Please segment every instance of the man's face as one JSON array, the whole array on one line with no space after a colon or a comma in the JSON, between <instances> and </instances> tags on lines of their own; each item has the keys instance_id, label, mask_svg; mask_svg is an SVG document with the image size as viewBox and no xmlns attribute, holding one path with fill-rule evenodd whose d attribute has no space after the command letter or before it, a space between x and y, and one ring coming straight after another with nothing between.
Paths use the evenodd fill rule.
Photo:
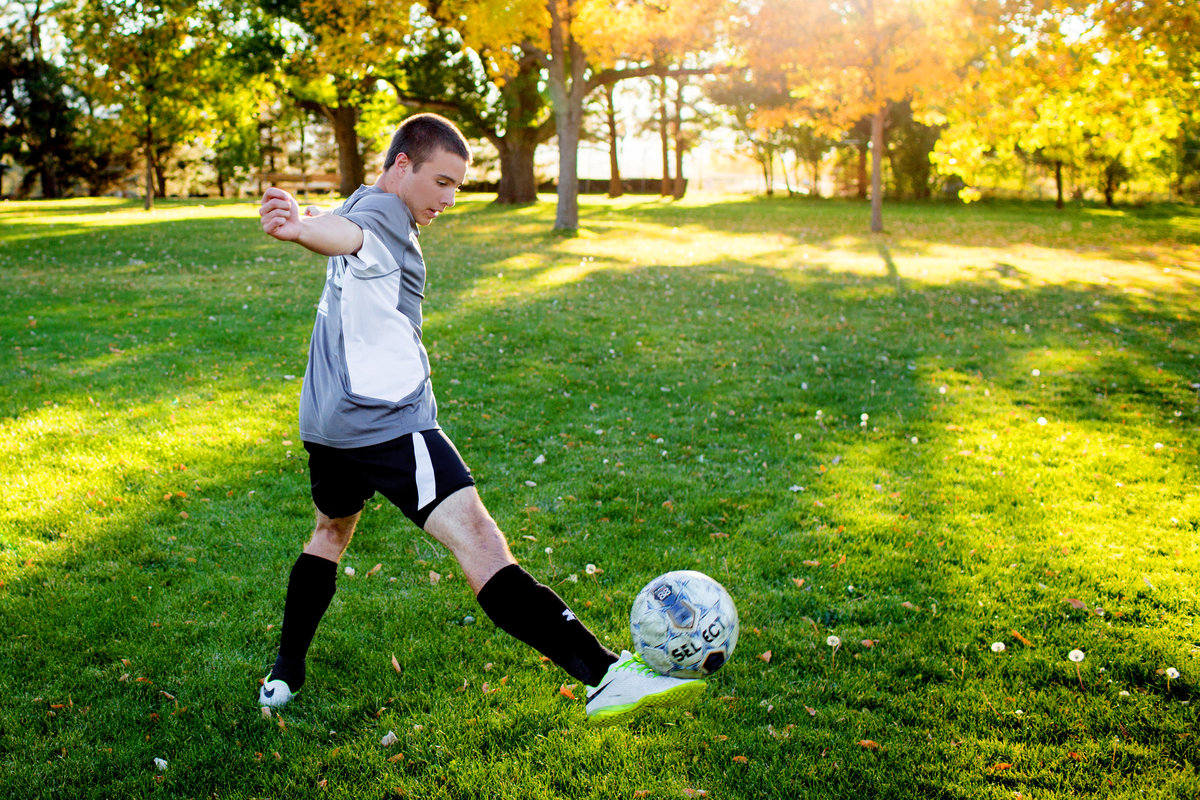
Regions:
<instances>
[{"instance_id":1,"label":"man's face","mask_svg":"<svg viewBox=\"0 0 1200 800\"><path fill-rule=\"evenodd\" d=\"M467 164L461 157L448 151L439 149L432 157L414 170L406 154L400 153L396 162L401 171L395 185L395 192L406 204L418 225L429 225L438 214L454 205L456 191L465 179Z\"/></svg>"}]
</instances>

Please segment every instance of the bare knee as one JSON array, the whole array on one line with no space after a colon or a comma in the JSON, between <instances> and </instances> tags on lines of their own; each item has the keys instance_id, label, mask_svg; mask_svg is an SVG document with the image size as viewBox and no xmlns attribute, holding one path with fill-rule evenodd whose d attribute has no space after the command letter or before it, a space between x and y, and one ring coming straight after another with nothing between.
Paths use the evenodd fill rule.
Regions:
<instances>
[{"instance_id":1,"label":"bare knee","mask_svg":"<svg viewBox=\"0 0 1200 800\"><path fill-rule=\"evenodd\" d=\"M430 516L425 526L425 531L448 548L458 561L472 589L477 592L500 568L515 563L503 533L484 507L473 487L449 496Z\"/></svg>"},{"instance_id":2,"label":"bare knee","mask_svg":"<svg viewBox=\"0 0 1200 800\"><path fill-rule=\"evenodd\" d=\"M319 512L313 534L303 551L335 562L339 561L351 541L359 515L341 518L331 518Z\"/></svg>"}]
</instances>

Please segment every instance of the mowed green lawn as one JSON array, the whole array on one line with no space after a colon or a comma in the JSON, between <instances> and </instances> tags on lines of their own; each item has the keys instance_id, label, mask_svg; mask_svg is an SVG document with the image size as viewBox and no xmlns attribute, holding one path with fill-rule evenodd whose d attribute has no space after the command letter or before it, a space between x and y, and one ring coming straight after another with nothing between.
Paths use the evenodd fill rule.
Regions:
<instances>
[{"instance_id":1,"label":"mowed green lawn","mask_svg":"<svg viewBox=\"0 0 1200 800\"><path fill-rule=\"evenodd\" d=\"M370 503L309 660L309 682L293 706L267 715L256 704L257 684L275 655L286 575L313 523L295 412L324 261L261 235L253 203L164 201L152 214L118 199L0 204L0 797L13 798L1022 798L1199 796L1197 573L1200 568L1200 211L1176 205L1114 211L1027 204L887 205L885 235L868 236L866 205L731 197L584 199L578 237L552 234L553 204L503 210L470 195L421 236L429 268L424 336L432 357L442 423L474 470L483 497L527 568L558 591L615 650L628 646L628 607L639 588L665 569L699 569L723 582L739 605L742 639L699 706L604 730L586 724L582 686L497 630L478 609L452 558L384 502Z\"/></svg>"}]
</instances>

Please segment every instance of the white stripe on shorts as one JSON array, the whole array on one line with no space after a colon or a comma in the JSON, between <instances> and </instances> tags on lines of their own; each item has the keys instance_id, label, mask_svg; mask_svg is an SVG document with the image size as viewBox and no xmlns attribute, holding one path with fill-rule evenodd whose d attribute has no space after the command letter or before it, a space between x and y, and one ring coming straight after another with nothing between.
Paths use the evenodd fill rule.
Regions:
<instances>
[{"instance_id":1,"label":"white stripe on shorts","mask_svg":"<svg viewBox=\"0 0 1200 800\"><path fill-rule=\"evenodd\" d=\"M432 462L423 434L415 431L412 436L415 464L415 480L418 492L417 509L423 508L437 497L436 479Z\"/></svg>"}]
</instances>

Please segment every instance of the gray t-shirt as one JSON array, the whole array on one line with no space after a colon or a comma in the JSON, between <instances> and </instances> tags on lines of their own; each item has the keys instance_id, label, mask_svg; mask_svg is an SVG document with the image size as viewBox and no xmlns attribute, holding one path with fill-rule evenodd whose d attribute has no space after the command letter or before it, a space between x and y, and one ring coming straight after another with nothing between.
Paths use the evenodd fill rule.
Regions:
<instances>
[{"instance_id":1,"label":"gray t-shirt","mask_svg":"<svg viewBox=\"0 0 1200 800\"><path fill-rule=\"evenodd\" d=\"M418 239L418 227L404 202L395 195L372 186L362 186L335 212L363 228L363 246L356 255L330 257L326 282L315 321L300 404L300 433L303 440L340 448L358 447L380 443L420 430L436 429L436 405L431 385L429 360L421 339L421 308L426 271Z\"/></svg>"}]
</instances>

